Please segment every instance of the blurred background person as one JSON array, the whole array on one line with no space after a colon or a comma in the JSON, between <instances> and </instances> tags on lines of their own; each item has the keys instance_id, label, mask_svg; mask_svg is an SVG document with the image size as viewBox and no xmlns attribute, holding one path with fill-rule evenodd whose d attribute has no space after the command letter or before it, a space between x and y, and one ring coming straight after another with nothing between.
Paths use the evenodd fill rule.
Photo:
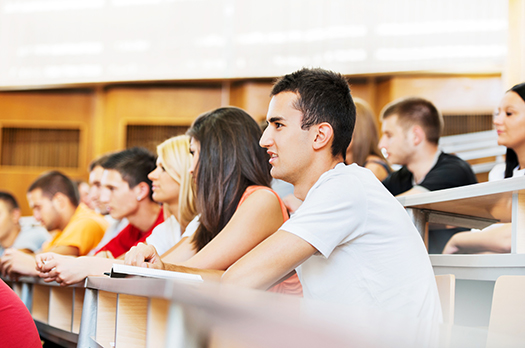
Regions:
<instances>
[{"instance_id":1,"label":"blurred background person","mask_svg":"<svg viewBox=\"0 0 525 348\"><path fill-rule=\"evenodd\" d=\"M505 162L494 167L489 174L489 181L500 180L506 178L524 176L525 172L525 82L513 87L504 95L494 116L493 122L498 134L498 144L507 146L506 158ZM481 231L465 232L458 233L451 238L443 250L443 254L464 253L509 253L511 249L511 223L491 225Z\"/></svg>"},{"instance_id":2,"label":"blurred background person","mask_svg":"<svg viewBox=\"0 0 525 348\"><path fill-rule=\"evenodd\" d=\"M382 181L393 171L379 149L379 133L376 118L369 104L359 98L354 98L354 102L356 107L356 122L353 135L352 140L347 150L345 164L350 164L355 163L372 171L377 178Z\"/></svg>"},{"instance_id":3,"label":"blurred background person","mask_svg":"<svg viewBox=\"0 0 525 348\"><path fill-rule=\"evenodd\" d=\"M47 230L42 226L32 217L21 217L21 211L18 202L13 195L4 191L0 191L0 257L6 248L12 248L33 253L40 249L43 243L52 237Z\"/></svg>"}]
</instances>

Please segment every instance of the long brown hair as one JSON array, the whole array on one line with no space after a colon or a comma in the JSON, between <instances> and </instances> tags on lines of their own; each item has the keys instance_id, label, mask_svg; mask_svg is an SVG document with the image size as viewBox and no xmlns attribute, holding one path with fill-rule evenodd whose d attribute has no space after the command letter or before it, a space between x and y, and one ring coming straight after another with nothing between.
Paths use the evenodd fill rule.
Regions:
<instances>
[{"instance_id":1,"label":"long brown hair","mask_svg":"<svg viewBox=\"0 0 525 348\"><path fill-rule=\"evenodd\" d=\"M270 186L271 179L269 157L265 150L259 146L261 131L254 119L241 109L233 107L222 107L206 113L197 118L187 133L191 137L200 142L199 160L195 169L196 175L196 193L197 209L200 214L200 225L194 235L192 242L196 250L200 250L222 230L232 217L243 194L248 186L255 185Z\"/></svg>"},{"instance_id":2,"label":"long brown hair","mask_svg":"<svg viewBox=\"0 0 525 348\"><path fill-rule=\"evenodd\" d=\"M381 153L378 147L379 137L377 121L370 106L363 100L359 98L353 98L356 106L356 123L351 145L352 161L362 167L365 164L366 160L369 155L374 155L384 160L384 157Z\"/></svg>"}]
</instances>

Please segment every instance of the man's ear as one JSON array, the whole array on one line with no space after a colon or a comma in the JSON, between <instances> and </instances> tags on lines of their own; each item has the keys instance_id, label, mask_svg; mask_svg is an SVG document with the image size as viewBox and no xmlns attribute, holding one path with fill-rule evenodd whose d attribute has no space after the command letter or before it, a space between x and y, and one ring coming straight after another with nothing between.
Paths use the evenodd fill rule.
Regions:
<instances>
[{"instance_id":1,"label":"man's ear","mask_svg":"<svg viewBox=\"0 0 525 348\"><path fill-rule=\"evenodd\" d=\"M417 125L414 125L411 129L413 140L414 145L418 145L422 142L423 142L426 137L425 133L421 126Z\"/></svg>"},{"instance_id":2,"label":"man's ear","mask_svg":"<svg viewBox=\"0 0 525 348\"><path fill-rule=\"evenodd\" d=\"M149 185L148 184L144 182L140 182L140 183L136 185L133 189L134 192L136 196L137 201L141 201L144 199L149 197L150 189Z\"/></svg>"},{"instance_id":3,"label":"man's ear","mask_svg":"<svg viewBox=\"0 0 525 348\"><path fill-rule=\"evenodd\" d=\"M315 126L317 129L317 133L316 131L314 142L313 144L314 150L318 150L323 148L328 145L330 145L333 138L333 130L332 126L328 123L326 121Z\"/></svg>"},{"instance_id":4,"label":"man's ear","mask_svg":"<svg viewBox=\"0 0 525 348\"><path fill-rule=\"evenodd\" d=\"M18 208L16 208L12 210L11 213L12 222L16 224L17 223L18 223L21 216L21 210Z\"/></svg>"},{"instance_id":5,"label":"man's ear","mask_svg":"<svg viewBox=\"0 0 525 348\"><path fill-rule=\"evenodd\" d=\"M62 210L66 207L68 203L71 204L71 202L68 197L64 194L60 192L58 192L51 198L52 203L57 209Z\"/></svg>"}]
</instances>

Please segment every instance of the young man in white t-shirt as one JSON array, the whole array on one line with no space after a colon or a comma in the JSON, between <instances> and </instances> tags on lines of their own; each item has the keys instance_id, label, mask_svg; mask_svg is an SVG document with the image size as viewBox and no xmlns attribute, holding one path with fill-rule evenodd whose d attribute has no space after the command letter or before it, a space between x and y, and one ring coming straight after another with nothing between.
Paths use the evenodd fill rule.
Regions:
<instances>
[{"instance_id":1,"label":"young man in white t-shirt","mask_svg":"<svg viewBox=\"0 0 525 348\"><path fill-rule=\"evenodd\" d=\"M296 270L301 280L305 297L337 303L371 307L434 321L441 321L441 310L434 275L423 241L402 206L384 187L369 170L354 165L344 166L346 150L350 142L355 122L355 108L347 82L341 75L320 69L303 69L279 79L273 89L267 117L269 125L259 143L269 151L272 177L294 184L294 195L304 202L291 218L276 232L231 266L222 276L222 281L252 288L267 289ZM151 262L150 267L197 273L213 279L220 275L218 271L196 270L162 263L152 249L145 246L135 264L142 264L142 259Z\"/></svg>"}]
</instances>

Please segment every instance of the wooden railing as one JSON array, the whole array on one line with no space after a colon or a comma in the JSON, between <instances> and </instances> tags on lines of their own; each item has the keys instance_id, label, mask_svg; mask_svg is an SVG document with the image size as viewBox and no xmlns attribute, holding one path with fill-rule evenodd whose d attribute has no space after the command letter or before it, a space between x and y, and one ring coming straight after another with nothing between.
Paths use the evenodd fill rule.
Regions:
<instances>
[{"instance_id":1,"label":"wooden railing","mask_svg":"<svg viewBox=\"0 0 525 348\"><path fill-rule=\"evenodd\" d=\"M24 287L33 288L26 293L31 297L33 314L41 335L66 346L91 347L215 347L336 347L392 347L446 347L485 346L487 330L435 324L380 311L376 309L344 306L305 300L288 296L209 283L193 283L185 281L143 278L121 279L112 279L105 277L89 277L84 284L70 288L59 287L54 284L45 284L38 280L26 278L12 284L18 291ZM77 294L85 290L80 326L76 326L79 310ZM518 347L523 341L514 341L510 338Z\"/></svg>"}]
</instances>

